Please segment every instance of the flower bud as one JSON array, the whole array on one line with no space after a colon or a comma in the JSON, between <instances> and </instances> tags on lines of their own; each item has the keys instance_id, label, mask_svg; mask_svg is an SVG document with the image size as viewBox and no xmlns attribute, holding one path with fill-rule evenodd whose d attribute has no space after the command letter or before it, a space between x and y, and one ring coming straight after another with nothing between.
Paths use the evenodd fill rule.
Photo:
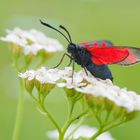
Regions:
<instances>
[{"instance_id":1,"label":"flower bud","mask_svg":"<svg viewBox=\"0 0 140 140\"><path fill-rule=\"evenodd\" d=\"M21 55L23 52L22 46L21 48L20 46L16 44L10 43L9 46L9 48L11 52L15 59L18 59Z\"/></svg>"},{"instance_id":2,"label":"flower bud","mask_svg":"<svg viewBox=\"0 0 140 140\"><path fill-rule=\"evenodd\" d=\"M34 78L33 80L29 80L25 79L25 86L26 90L30 93L32 93L32 91L34 87Z\"/></svg>"},{"instance_id":3,"label":"flower bud","mask_svg":"<svg viewBox=\"0 0 140 140\"><path fill-rule=\"evenodd\" d=\"M80 94L82 93L76 91L76 90L72 88L73 89L69 89L65 87L64 88L65 92L67 96L70 100L74 101L74 102L80 99L83 95L84 94Z\"/></svg>"},{"instance_id":4,"label":"flower bud","mask_svg":"<svg viewBox=\"0 0 140 140\"><path fill-rule=\"evenodd\" d=\"M40 87L40 91L39 91L45 98L49 93L55 86L55 84L49 84L43 83L45 84L41 84Z\"/></svg>"}]
</instances>

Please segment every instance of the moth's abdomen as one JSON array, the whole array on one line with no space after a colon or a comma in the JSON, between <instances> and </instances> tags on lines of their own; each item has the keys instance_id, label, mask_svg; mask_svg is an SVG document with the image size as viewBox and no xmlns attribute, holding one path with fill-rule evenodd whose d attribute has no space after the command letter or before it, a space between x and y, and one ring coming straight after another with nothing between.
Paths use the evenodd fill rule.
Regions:
<instances>
[{"instance_id":1,"label":"moth's abdomen","mask_svg":"<svg viewBox=\"0 0 140 140\"><path fill-rule=\"evenodd\" d=\"M103 65L99 66L93 63L90 63L90 64L86 66L87 70L90 71L91 74L96 77L104 80L109 79L112 81L113 81L113 78L110 70L108 66L107 65Z\"/></svg>"}]
</instances>

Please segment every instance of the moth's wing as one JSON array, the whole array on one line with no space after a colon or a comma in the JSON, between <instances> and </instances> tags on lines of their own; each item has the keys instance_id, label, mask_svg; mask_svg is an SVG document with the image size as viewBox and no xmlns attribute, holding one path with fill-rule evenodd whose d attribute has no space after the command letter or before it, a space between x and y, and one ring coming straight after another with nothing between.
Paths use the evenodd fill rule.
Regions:
<instances>
[{"instance_id":1,"label":"moth's wing","mask_svg":"<svg viewBox=\"0 0 140 140\"><path fill-rule=\"evenodd\" d=\"M117 64L125 66L133 65L134 64L140 62L140 48L136 48L128 47L128 51L129 53L128 57L127 57L122 61L117 63Z\"/></svg>"},{"instance_id":2,"label":"moth's wing","mask_svg":"<svg viewBox=\"0 0 140 140\"><path fill-rule=\"evenodd\" d=\"M114 64L114 63L125 66L131 65L136 63L140 62L140 48L129 47L125 46L113 46L113 43L111 41L105 40L99 40L97 41L85 42L78 44L81 45L83 47L84 47L91 53L92 57L92 62L98 65L109 64Z\"/></svg>"},{"instance_id":3,"label":"moth's wing","mask_svg":"<svg viewBox=\"0 0 140 140\"><path fill-rule=\"evenodd\" d=\"M121 62L127 58L130 54L130 48L126 47L115 47L117 46L113 47L115 46L111 47L99 47L93 48L95 47L90 47L86 46L86 49L90 52L92 56L91 58L93 63L97 65L99 65L112 64Z\"/></svg>"}]
</instances>

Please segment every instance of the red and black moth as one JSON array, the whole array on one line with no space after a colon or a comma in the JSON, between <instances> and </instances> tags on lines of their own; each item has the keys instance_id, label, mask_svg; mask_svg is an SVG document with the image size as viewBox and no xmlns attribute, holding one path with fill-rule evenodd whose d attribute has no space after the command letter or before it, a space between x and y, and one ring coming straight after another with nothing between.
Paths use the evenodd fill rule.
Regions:
<instances>
[{"instance_id":1,"label":"red and black moth","mask_svg":"<svg viewBox=\"0 0 140 140\"><path fill-rule=\"evenodd\" d=\"M56 67L58 67L61 63L66 55L67 56L70 58L70 64L73 63L73 71L75 62L87 71L87 70L93 75L98 78L105 80L105 79L109 79L113 81L113 78L110 70L108 66L108 64L116 64L124 66L126 66L134 64L140 62L140 48L137 48L125 46L114 46L113 43L107 40L102 40L89 42L85 42L77 44L74 44L68 31L65 27L61 25L59 26L60 28L61 29L67 33L68 37L62 32L51 25L47 23L40 21L41 23L42 24L58 32L62 35L63 35L65 39L69 42L67 49L67 52L69 53L64 53L64 54L59 63Z\"/></svg>"}]
</instances>

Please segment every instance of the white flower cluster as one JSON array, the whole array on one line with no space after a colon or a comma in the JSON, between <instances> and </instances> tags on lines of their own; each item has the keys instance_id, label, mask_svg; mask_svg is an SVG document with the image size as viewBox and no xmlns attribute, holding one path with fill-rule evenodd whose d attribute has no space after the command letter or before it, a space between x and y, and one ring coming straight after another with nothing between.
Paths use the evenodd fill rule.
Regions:
<instances>
[{"instance_id":1,"label":"white flower cluster","mask_svg":"<svg viewBox=\"0 0 140 140\"><path fill-rule=\"evenodd\" d=\"M31 53L31 54L35 55L41 50L43 50L47 52L52 53L57 51L61 51L63 50L63 46L55 39L50 38L46 36L41 32L34 29L28 31L20 29L21 28L16 28L13 30L7 30L7 36L5 37L1 37L0 39L3 41L15 44L22 48L25 55L27 55Z\"/></svg>"},{"instance_id":2,"label":"white flower cluster","mask_svg":"<svg viewBox=\"0 0 140 140\"><path fill-rule=\"evenodd\" d=\"M84 71L74 72L73 79L73 83L72 80L72 68L70 67L66 67L65 70L53 69L46 70L43 66L42 68L37 70L38 71L30 70L28 71L23 74L21 72L19 75L21 78L30 80L34 78L38 80L41 84L46 83L53 83L57 85L59 87L64 87L68 89L73 89L78 92L81 93L85 94L89 94L95 97L100 97L105 98L111 101L120 107L123 107L127 112L140 111L140 95L139 95L132 91L127 91L126 87L121 89L121 88L115 85L109 80L98 80L95 78L89 73L88 72L88 76L86 75Z\"/></svg>"},{"instance_id":3,"label":"white flower cluster","mask_svg":"<svg viewBox=\"0 0 140 140\"><path fill-rule=\"evenodd\" d=\"M93 136L91 135L94 135L97 131L97 129L95 128L84 125L80 126L69 138L69 140L74 140L79 139L81 138L81 140L82 140L82 138L86 138L88 139L89 138ZM114 140L110 134L111 133L106 132L102 134L95 139L97 140ZM47 132L47 136L52 140L53 138L53 140L57 140L58 138L58 133L55 129L54 131L51 131ZM70 126L66 133L65 137L67 138L75 128L77 126L74 124Z\"/></svg>"},{"instance_id":4,"label":"white flower cluster","mask_svg":"<svg viewBox=\"0 0 140 140\"><path fill-rule=\"evenodd\" d=\"M43 67L42 67L36 71L32 70L29 70L24 73L19 73L19 77L20 77L29 81L34 80L34 79L38 81L42 84L48 84L46 83L55 84L56 81L60 79L60 77L59 70L57 69L51 69L47 70Z\"/></svg>"},{"instance_id":5,"label":"white flower cluster","mask_svg":"<svg viewBox=\"0 0 140 140\"><path fill-rule=\"evenodd\" d=\"M90 94L97 97L102 97L106 98L111 101L115 103L118 106L125 108L128 111L126 112L140 111L140 95L139 95L132 91L128 91L126 88L122 88L122 89L119 87L110 83L112 82L110 80L108 84L108 81L99 81L95 80L97 81L92 84L93 83L91 83L84 87L78 88L76 90L83 93Z\"/></svg>"}]
</instances>

